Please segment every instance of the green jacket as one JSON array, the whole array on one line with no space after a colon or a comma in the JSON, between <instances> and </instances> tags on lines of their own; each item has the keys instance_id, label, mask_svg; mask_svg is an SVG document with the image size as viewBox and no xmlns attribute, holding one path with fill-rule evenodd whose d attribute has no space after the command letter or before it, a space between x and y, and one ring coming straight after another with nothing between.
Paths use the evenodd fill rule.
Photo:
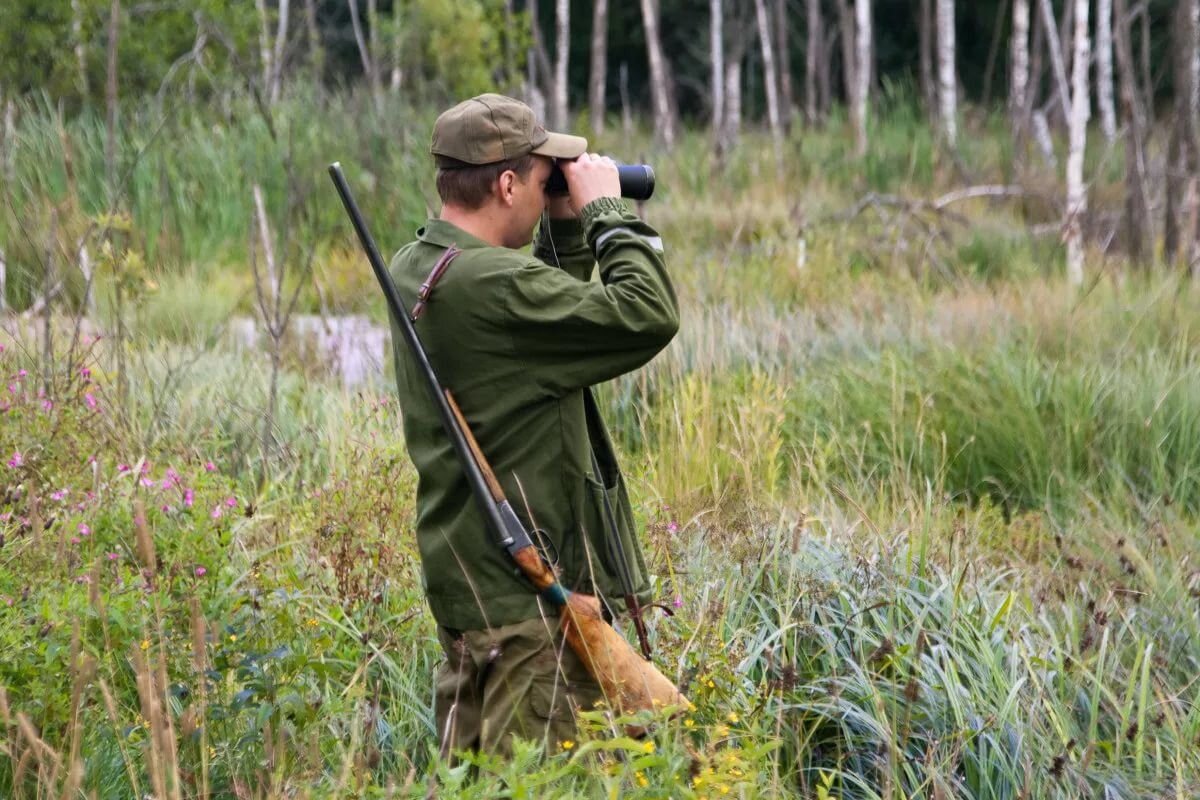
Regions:
<instances>
[{"instance_id":1,"label":"green jacket","mask_svg":"<svg viewBox=\"0 0 1200 800\"><path fill-rule=\"evenodd\" d=\"M515 250L490 246L442 220L431 220L394 257L389 269L409 310L437 258L452 244L463 250L441 277L415 327L439 380L453 395L516 511L529 528L543 531L549 544L544 549L567 588L604 595L618 612L622 593L606 537L603 501L606 492L617 518L636 591L644 601L650 589L628 498L589 387L640 367L666 346L678 329L678 307L657 233L613 198L601 198L584 207L581 220L556 220L538 230L532 257ZM443 626L469 631L538 617L537 595L487 528L414 362L393 320L393 352L407 448L418 472L417 535L427 594L434 618ZM604 475L603 484L594 477L590 452L594 449ZM598 261L601 282L590 280Z\"/></svg>"}]
</instances>

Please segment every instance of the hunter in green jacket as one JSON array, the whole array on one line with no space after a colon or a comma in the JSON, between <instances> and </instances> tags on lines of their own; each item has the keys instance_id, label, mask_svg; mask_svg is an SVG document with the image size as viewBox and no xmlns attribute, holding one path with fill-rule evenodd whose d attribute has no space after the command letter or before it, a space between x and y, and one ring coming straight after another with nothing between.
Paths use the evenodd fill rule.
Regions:
<instances>
[{"instance_id":1,"label":"hunter in green jacket","mask_svg":"<svg viewBox=\"0 0 1200 800\"><path fill-rule=\"evenodd\" d=\"M390 271L403 298L414 302L437 262L451 246L461 250L434 282L415 329L443 386L450 389L511 502L567 588L600 595L615 615L623 612L622 590L605 520L605 495L616 517L636 595L647 600L649 585L626 490L589 387L641 367L667 345L678 329L678 308L658 234L624 207L613 162L587 153L584 138L545 132L524 103L494 94L472 98L442 114L435 124L432 149L443 207L392 260ZM436 679L435 710L443 751L478 748L506 753L511 735L544 740L551 749L574 731L574 708L597 699L599 690L562 639L557 620L490 534L413 359L394 326L393 351L407 448L418 472L417 534L426 591L447 658ZM570 198L548 198L544 188L556 159L568 182ZM532 255L521 252L540 221Z\"/></svg>"}]
</instances>

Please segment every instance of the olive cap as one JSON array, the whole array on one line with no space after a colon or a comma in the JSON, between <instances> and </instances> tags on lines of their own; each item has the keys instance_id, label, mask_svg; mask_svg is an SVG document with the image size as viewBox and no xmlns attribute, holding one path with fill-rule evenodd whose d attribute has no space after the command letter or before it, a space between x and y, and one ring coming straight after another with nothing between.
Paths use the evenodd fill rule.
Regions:
<instances>
[{"instance_id":1,"label":"olive cap","mask_svg":"<svg viewBox=\"0 0 1200 800\"><path fill-rule=\"evenodd\" d=\"M431 151L439 167L448 168L485 165L521 157L530 153L556 158L572 159L582 155L587 150L587 140L582 137L546 131L536 120L532 108L517 99L489 92L464 101L440 114L433 127Z\"/></svg>"}]
</instances>

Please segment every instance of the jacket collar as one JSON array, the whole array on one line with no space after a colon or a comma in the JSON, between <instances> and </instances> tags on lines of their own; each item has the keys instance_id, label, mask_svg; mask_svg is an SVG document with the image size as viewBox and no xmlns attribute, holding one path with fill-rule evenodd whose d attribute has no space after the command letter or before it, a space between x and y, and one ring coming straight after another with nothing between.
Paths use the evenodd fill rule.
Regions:
<instances>
[{"instance_id":1,"label":"jacket collar","mask_svg":"<svg viewBox=\"0 0 1200 800\"><path fill-rule=\"evenodd\" d=\"M433 218L428 220L425 225L417 230L416 235L420 241L445 248L454 245L461 249L490 247L491 245L466 232L454 225L441 219Z\"/></svg>"}]
</instances>

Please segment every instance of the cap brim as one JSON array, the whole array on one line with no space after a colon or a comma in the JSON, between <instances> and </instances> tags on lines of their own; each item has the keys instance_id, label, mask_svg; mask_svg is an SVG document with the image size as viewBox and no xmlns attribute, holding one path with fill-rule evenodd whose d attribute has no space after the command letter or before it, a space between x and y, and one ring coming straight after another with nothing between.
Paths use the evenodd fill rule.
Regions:
<instances>
[{"instance_id":1,"label":"cap brim","mask_svg":"<svg viewBox=\"0 0 1200 800\"><path fill-rule=\"evenodd\" d=\"M587 148L587 138L554 132L547 132L547 140L530 151L535 154L556 158L574 159L586 152Z\"/></svg>"}]
</instances>

